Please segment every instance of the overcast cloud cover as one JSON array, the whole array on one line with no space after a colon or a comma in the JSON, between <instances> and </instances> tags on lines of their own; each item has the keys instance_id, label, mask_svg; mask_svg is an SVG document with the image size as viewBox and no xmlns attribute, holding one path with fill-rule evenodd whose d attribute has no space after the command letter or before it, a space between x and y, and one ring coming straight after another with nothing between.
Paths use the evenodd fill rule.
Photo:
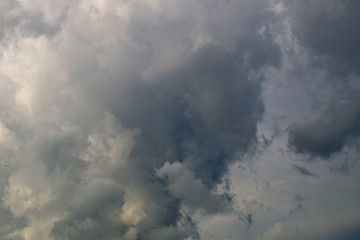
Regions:
<instances>
[{"instance_id":1,"label":"overcast cloud cover","mask_svg":"<svg viewBox=\"0 0 360 240\"><path fill-rule=\"evenodd\" d=\"M181 0L0 0L0 239L5 240L201 240L342 239L354 240L360 238L360 169L359 165L360 143L360 2L356 0Z\"/></svg>"}]
</instances>

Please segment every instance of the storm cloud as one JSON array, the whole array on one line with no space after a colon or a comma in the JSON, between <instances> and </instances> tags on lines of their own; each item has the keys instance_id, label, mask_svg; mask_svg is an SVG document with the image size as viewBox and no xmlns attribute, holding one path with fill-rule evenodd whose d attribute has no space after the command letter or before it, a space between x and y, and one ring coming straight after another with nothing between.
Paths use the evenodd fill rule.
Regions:
<instances>
[{"instance_id":1,"label":"storm cloud","mask_svg":"<svg viewBox=\"0 0 360 240\"><path fill-rule=\"evenodd\" d=\"M353 1L323 1L307 3L303 1L204 1L144 0L126 1L104 0L47 1L3 0L0 4L0 153L1 160L0 179L0 239L40 240L121 239L125 240L210 239L268 239L274 231L285 236L293 234L277 229L291 223L279 223L277 218L262 225L258 216L275 208L270 204L266 206L257 198L279 183L262 185L255 176L257 195L244 196L234 187L241 183L233 181L237 163L248 164L253 175L259 174L250 166L281 142L275 153L269 154L269 162L283 148L295 155L328 158L355 144L359 136L358 56L356 47L359 5ZM316 113L309 121L282 122L279 115L274 117L277 128L268 127L269 115L273 114L268 102L267 87L308 76L299 62L287 61L292 53L288 50L295 41L305 54L310 73L321 71L328 95L325 108L314 102ZM291 168L312 181L319 180L312 170L292 163L290 158L285 172ZM288 211L298 211L291 206L280 210L288 217ZM287 69L293 69L294 79L288 74ZM343 229L354 226L351 220ZM259 234L252 235L260 225ZM281 135L284 128L288 136ZM343 35L337 34L343 28Z\"/></svg>"},{"instance_id":2,"label":"storm cloud","mask_svg":"<svg viewBox=\"0 0 360 240\"><path fill-rule=\"evenodd\" d=\"M349 0L344 2L338 1L299 2L291 1L285 1L285 5L290 13L289 21L291 25L291 28L299 43L307 52L310 63L315 66L326 74L323 84L329 86L331 96L326 103L327 107L323 108L319 117L310 121L294 125L290 130L289 143L297 151L301 153L308 153L313 156L318 156L323 158L327 158L333 154L342 151L345 145L350 144L358 139L359 135L359 81L359 49L357 46L359 41L360 35L357 29L360 23L360 19L357 13L360 6L358 2Z\"/></svg>"}]
</instances>

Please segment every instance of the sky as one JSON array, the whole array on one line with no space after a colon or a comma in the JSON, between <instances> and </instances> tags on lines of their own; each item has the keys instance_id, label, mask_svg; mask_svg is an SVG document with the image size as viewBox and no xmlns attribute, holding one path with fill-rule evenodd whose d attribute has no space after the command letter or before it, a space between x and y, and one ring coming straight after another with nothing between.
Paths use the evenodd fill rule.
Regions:
<instances>
[{"instance_id":1,"label":"sky","mask_svg":"<svg viewBox=\"0 0 360 240\"><path fill-rule=\"evenodd\" d=\"M360 238L360 69L360 2L355 0L62 0L0 0L0 240L285 240L289 239L356 240Z\"/></svg>"}]
</instances>

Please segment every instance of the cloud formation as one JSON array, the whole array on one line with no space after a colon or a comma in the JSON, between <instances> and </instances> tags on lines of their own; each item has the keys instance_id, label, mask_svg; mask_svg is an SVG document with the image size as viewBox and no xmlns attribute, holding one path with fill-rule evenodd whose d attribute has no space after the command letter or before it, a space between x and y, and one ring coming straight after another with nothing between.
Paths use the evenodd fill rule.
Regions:
<instances>
[{"instance_id":1,"label":"cloud formation","mask_svg":"<svg viewBox=\"0 0 360 240\"><path fill-rule=\"evenodd\" d=\"M318 177L318 176L311 172L305 167L300 166L296 164L293 164L293 169L297 171L302 175L305 176L314 177Z\"/></svg>"},{"instance_id":2,"label":"cloud formation","mask_svg":"<svg viewBox=\"0 0 360 240\"><path fill-rule=\"evenodd\" d=\"M294 149L300 153L308 153L312 156L317 156L323 158L329 158L332 154L340 152L344 149L344 146L350 144L359 137L359 83L359 73L358 69L359 61L359 49L357 46L360 36L356 28L360 23L360 19L357 11L360 6L358 2L349 0L344 2L338 1L327 1L307 2L285 1L284 6L286 7L292 32L299 43L307 53L310 64L314 66L325 74L323 81L322 86L329 86L331 98L325 103L327 107L323 108L319 117L310 121L294 125L290 130L289 143Z\"/></svg>"},{"instance_id":3,"label":"cloud formation","mask_svg":"<svg viewBox=\"0 0 360 240\"><path fill-rule=\"evenodd\" d=\"M118 239L127 240L206 239L271 238L271 234L288 236L277 219L261 226L262 235L255 236L251 229L257 229L258 216L274 207L263 205L258 195L246 197L235 193L231 169L240 159L244 164L279 143L280 133L269 134L267 115L271 113L264 91L266 84L278 85L274 76L282 76L281 81L290 81L290 68L296 80L319 71L329 78L321 79L327 87L324 91L330 95L326 107L315 106L318 116L304 122L292 122L278 128L289 128L288 145L283 141L280 148L314 157L328 158L355 144L359 136L358 56L356 47L359 5L354 1L322 1L316 2L244 0L206 1L145 0L121 1L110 0L18 1L2 0L0 4L0 151L1 160L0 179L0 219L0 238L6 240L39 240ZM289 166L302 175L318 180L312 170L295 164L289 161ZM255 176L256 190L264 193L273 186L267 181L266 187L259 186ZM344 26L352 26L343 31L344 40L330 26L340 31ZM294 61L302 50L305 64ZM240 233L238 227L242 218L246 224ZM292 52L296 45L301 51ZM302 12L306 12L307 18L301 17ZM301 70L306 65L309 73ZM223 220L227 225L218 226ZM291 207L282 211L288 213Z\"/></svg>"},{"instance_id":4,"label":"cloud formation","mask_svg":"<svg viewBox=\"0 0 360 240\"><path fill-rule=\"evenodd\" d=\"M1 84L9 90L5 92L6 98L13 100L3 102L2 120L4 145L13 160L3 195L4 208L12 212L9 222L14 221L14 231L1 233L3 238L44 239L114 239L169 239L200 238L190 215L202 210L208 213L220 212L231 207L231 196L216 193L216 186L220 183L230 164L256 142L256 129L264 111L261 96L261 69L267 65L278 66L281 53L272 39L267 21L273 17L266 4L260 2L206 2L120 1L90 1L38 2L33 6L24 1L4 1L2 10L3 28L1 35ZM15 227L16 219L22 219L26 224Z\"/></svg>"}]
</instances>

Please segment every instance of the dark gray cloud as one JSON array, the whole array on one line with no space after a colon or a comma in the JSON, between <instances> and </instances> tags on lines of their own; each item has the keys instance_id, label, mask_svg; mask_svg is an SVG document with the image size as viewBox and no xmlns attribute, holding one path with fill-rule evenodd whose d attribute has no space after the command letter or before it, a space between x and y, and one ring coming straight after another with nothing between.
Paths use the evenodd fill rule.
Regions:
<instances>
[{"instance_id":1,"label":"dark gray cloud","mask_svg":"<svg viewBox=\"0 0 360 240\"><path fill-rule=\"evenodd\" d=\"M334 99L333 104L329 106L327 110L321 114L319 118L314 120L313 121L295 125L291 128L289 138L289 143L298 153L309 153L313 156L319 156L325 158L329 158L333 153L340 152L346 144L350 144L359 137L360 129L359 121L360 119L360 106L358 102L359 97L357 91L354 93L350 88L345 98L345 96L341 99ZM341 101L340 103L336 101Z\"/></svg>"},{"instance_id":2,"label":"dark gray cloud","mask_svg":"<svg viewBox=\"0 0 360 240\"><path fill-rule=\"evenodd\" d=\"M315 174L314 174L311 172L305 167L300 166L296 164L293 164L293 170L295 170L301 174L301 175L306 176L315 177L319 177Z\"/></svg>"},{"instance_id":3,"label":"dark gray cloud","mask_svg":"<svg viewBox=\"0 0 360 240\"><path fill-rule=\"evenodd\" d=\"M23 218L26 222L15 235L30 239L111 239L116 237L127 239L199 239L200 235L192 216L199 212L214 214L231 210L232 204L229 189L221 194L216 191L231 164L256 143L257 125L262 118L264 110L261 95L262 67L280 66L281 52L272 37L268 23L275 16L262 1L212 3L198 2L167 3L153 0L130 3L109 1L73 1L46 3L40 1L33 6L22 1L14 3L4 1L4 30L1 38L11 40L1 45L6 50L2 58L3 64L4 86L14 86L11 94L16 106L4 101L4 129L10 132L5 144L10 145L12 134L20 147L12 152L17 169L10 173L3 200L15 218ZM25 68L15 72L13 62ZM25 75L30 81L22 82ZM13 118L8 117L9 113L15 114Z\"/></svg>"},{"instance_id":4,"label":"dark gray cloud","mask_svg":"<svg viewBox=\"0 0 360 240\"><path fill-rule=\"evenodd\" d=\"M247 148L251 142L255 140L256 124L261 117L263 108L260 97L260 84L257 80L249 81L248 70L243 65L242 55L237 55L217 47L210 46L200 50L187 65L165 76L161 80L153 84L137 84L134 90L130 90L126 106L122 109L116 105L113 110L124 126L132 128L137 127L141 128L141 135L131 154L135 161L139 161L139 167L152 169L160 166L167 161L173 162L177 161L184 162L192 170L209 186L219 181L226 170L228 163L234 159L234 154ZM144 158L148 159L145 163Z\"/></svg>"},{"instance_id":5,"label":"dark gray cloud","mask_svg":"<svg viewBox=\"0 0 360 240\"><path fill-rule=\"evenodd\" d=\"M304 123L296 123L290 128L289 145L295 150L300 153L307 153L313 156L318 156L324 158L329 158L332 154L340 152L348 145L353 143L359 136L359 111L360 107L359 102L359 74L358 70L359 60L359 49L357 42L359 42L360 35L357 30L360 25L360 19L357 13L360 8L359 1L322 1L310 2L284 1L284 5L288 16L291 29L299 44L306 50L310 64L326 74L323 80L322 86L328 86L330 99L316 104L327 104L327 107L321 107L317 106L320 112L319 117ZM318 81L315 78L311 81Z\"/></svg>"},{"instance_id":6,"label":"dark gray cloud","mask_svg":"<svg viewBox=\"0 0 360 240\"><path fill-rule=\"evenodd\" d=\"M360 37L359 31L357 30L360 24L360 18L358 13L360 6L359 2L355 0L335 1L322 0L314 2L294 1L284 1L286 10L289 11L289 18L292 30L300 44L304 46L309 52L313 61L328 69L331 73L346 74L353 71L359 74L358 67L360 60L360 54L358 44Z\"/></svg>"},{"instance_id":7,"label":"dark gray cloud","mask_svg":"<svg viewBox=\"0 0 360 240\"><path fill-rule=\"evenodd\" d=\"M284 65L297 63L285 63L286 56L274 26L288 19L294 36L309 54L313 64L330 74L335 63L344 62L329 81L342 78L344 83L332 87L341 90L331 98L335 101L322 116L308 123L295 123L290 131L289 144L296 152L325 157L341 151L346 144L356 140L359 134L357 91L346 94L357 78L355 67L359 59L345 47L337 51L332 49L342 40L336 39L325 48L308 40L315 31L310 23L299 18L298 7L310 8L309 20L317 15L324 16L323 24L334 23L357 5L353 2L347 1L337 4L334 13L321 7L336 4L323 1L312 6L293 1L281 2L286 10L279 13L271 9L274 1L174 1L150 0L118 1L114 0L92 1L11 1L3 0L0 9L0 156L3 160L0 178L1 196L0 219L6 220L0 229L1 239L47 240L110 239L140 240L185 239L238 239L239 211L246 226L242 228L249 237L260 218L253 218L266 207L256 197L272 187L262 187L258 170L253 170L257 193L252 196L244 196L244 201L237 201L230 178L230 168L238 159L245 163L277 143L278 134L258 133L266 112L262 90L268 71L281 71ZM309 169L293 164L294 170L305 176L315 176ZM332 35L331 29L325 29L324 37ZM218 225L223 227L222 231L212 235ZM259 139L263 142L263 149L257 148ZM350 77L343 72L354 73L353 81ZM350 23L347 19L339 27ZM298 208L303 207L299 199Z\"/></svg>"},{"instance_id":8,"label":"dark gray cloud","mask_svg":"<svg viewBox=\"0 0 360 240\"><path fill-rule=\"evenodd\" d=\"M345 239L354 240L358 239L360 234L359 227L360 226L356 226L352 227L345 229L342 231L335 233L335 235L330 237L329 239L332 240L341 239Z\"/></svg>"},{"instance_id":9,"label":"dark gray cloud","mask_svg":"<svg viewBox=\"0 0 360 240\"><path fill-rule=\"evenodd\" d=\"M247 214L243 214L245 215L239 217L239 219L245 222L247 226L248 231L253 223L253 215L250 213Z\"/></svg>"},{"instance_id":10,"label":"dark gray cloud","mask_svg":"<svg viewBox=\"0 0 360 240\"><path fill-rule=\"evenodd\" d=\"M230 163L234 161L236 152L245 152L247 147L256 140L256 124L261 118L263 109L260 97L260 88L258 80L250 81L241 55L237 55L217 47L210 46L200 50L189 63L177 70L165 75L162 79L152 84L137 84L135 88L131 90L125 108L120 108L116 105L113 111L125 128L141 128L141 133L135 145L130 154L130 158L136 168L141 170L143 174L151 175L155 168L160 168L166 173L164 162L173 163L178 160L182 165L181 169L173 168L177 173L172 181L163 183L168 184L171 195L163 195L164 198L175 198L182 201L184 205L194 210L201 208L210 212L219 211L222 207L221 198L212 195L207 192L216 184L220 182ZM172 219L168 219L169 224L176 221L178 211L176 205L170 205L168 212L175 211ZM168 228L165 234L176 234ZM148 181L157 181L151 177ZM185 174L180 178L176 176ZM166 175L160 175L163 179ZM187 173L190 177L185 178ZM172 204L172 200L167 201Z\"/></svg>"}]
</instances>

